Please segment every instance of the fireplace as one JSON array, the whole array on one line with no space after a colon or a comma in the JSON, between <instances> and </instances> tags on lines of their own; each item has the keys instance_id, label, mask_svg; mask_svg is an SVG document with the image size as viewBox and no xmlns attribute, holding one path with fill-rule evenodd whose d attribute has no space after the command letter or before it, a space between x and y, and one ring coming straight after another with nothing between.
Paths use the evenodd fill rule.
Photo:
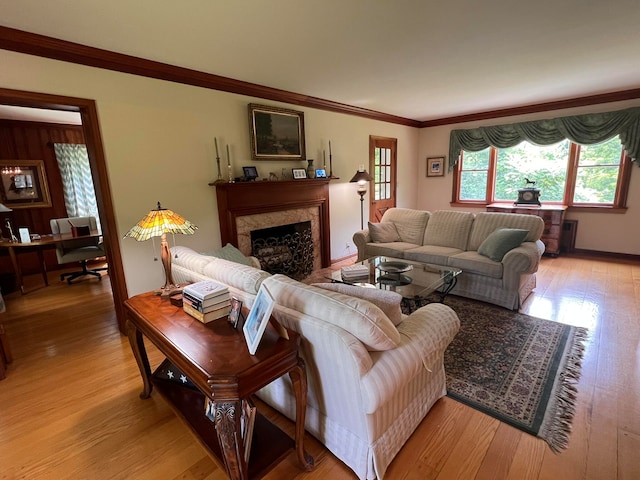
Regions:
<instances>
[{"instance_id":1,"label":"fireplace","mask_svg":"<svg viewBox=\"0 0 640 480\"><path fill-rule=\"evenodd\" d=\"M265 228L251 231L251 253L259 260L263 270L273 274L281 273L299 281L310 275L314 268L314 249L311 222L306 221L281 226Z\"/></svg>"},{"instance_id":2,"label":"fireplace","mask_svg":"<svg viewBox=\"0 0 640 480\"><path fill-rule=\"evenodd\" d=\"M230 242L246 255L252 255L251 231L305 222L310 222L310 232L313 249L313 269L331 266L330 240L329 195L329 179L306 179L302 180L247 182L215 184L222 245Z\"/></svg>"}]
</instances>

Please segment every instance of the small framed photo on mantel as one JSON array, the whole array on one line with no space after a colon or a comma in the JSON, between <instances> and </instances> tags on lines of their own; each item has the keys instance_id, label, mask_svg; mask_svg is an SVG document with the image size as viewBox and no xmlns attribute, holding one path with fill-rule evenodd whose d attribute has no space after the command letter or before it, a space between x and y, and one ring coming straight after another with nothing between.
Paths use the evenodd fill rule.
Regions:
<instances>
[{"instance_id":1,"label":"small framed photo on mantel","mask_svg":"<svg viewBox=\"0 0 640 480\"><path fill-rule=\"evenodd\" d=\"M427 157L426 174L427 177L444 176L445 166L445 156L441 156L437 157Z\"/></svg>"},{"instance_id":2,"label":"small framed photo on mantel","mask_svg":"<svg viewBox=\"0 0 640 480\"><path fill-rule=\"evenodd\" d=\"M292 171L292 175L294 180L299 179L305 179L307 178L307 174L306 169L302 168L293 168Z\"/></svg>"}]
</instances>

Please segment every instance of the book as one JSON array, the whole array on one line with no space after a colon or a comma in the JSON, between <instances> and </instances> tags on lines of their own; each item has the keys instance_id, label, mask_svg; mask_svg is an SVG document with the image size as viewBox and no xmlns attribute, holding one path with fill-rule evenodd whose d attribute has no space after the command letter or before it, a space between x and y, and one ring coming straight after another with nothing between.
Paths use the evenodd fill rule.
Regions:
<instances>
[{"instance_id":1,"label":"book","mask_svg":"<svg viewBox=\"0 0 640 480\"><path fill-rule=\"evenodd\" d=\"M369 276L369 266L360 264L355 264L350 266L344 267L341 270L341 275L343 279L347 279L364 278Z\"/></svg>"},{"instance_id":2,"label":"book","mask_svg":"<svg viewBox=\"0 0 640 480\"><path fill-rule=\"evenodd\" d=\"M228 294L228 287L220 283L208 280L186 285L183 289L183 293L187 293L191 297L202 302L223 294Z\"/></svg>"},{"instance_id":3,"label":"book","mask_svg":"<svg viewBox=\"0 0 640 480\"><path fill-rule=\"evenodd\" d=\"M213 311L206 313L201 312L198 310L191 307L188 303L184 302L183 305L183 309L186 313L200 321L204 323L207 323L214 320L225 317L229 314L231 308L230 303L223 307Z\"/></svg>"},{"instance_id":4,"label":"book","mask_svg":"<svg viewBox=\"0 0 640 480\"><path fill-rule=\"evenodd\" d=\"M219 309L230 304L230 299L229 295L225 295L215 298L216 303L208 303L204 305L200 302L183 295L182 300L183 304L188 303L190 307L191 307L203 313L208 313L215 310Z\"/></svg>"},{"instance_id":5,"label":"book","mask_svg":"<svg viewBox=\"0 0 640 480\"><path fill-rule=\"evenodd\" d=\"M215 296L213 296L203 300L193 296L192 294L183 291L183 298L189 301L194 307L204 311L208 308L212 306L225 301L229 299L229 295L228 291Z\"/></svg>"}]
</instances>

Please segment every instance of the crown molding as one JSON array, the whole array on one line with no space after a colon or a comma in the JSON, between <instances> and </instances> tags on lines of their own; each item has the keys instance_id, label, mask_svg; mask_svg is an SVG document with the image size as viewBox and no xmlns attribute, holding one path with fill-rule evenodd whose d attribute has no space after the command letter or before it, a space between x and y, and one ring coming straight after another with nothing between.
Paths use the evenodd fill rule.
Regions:
<instances>
[{"instance_id":1,"label":"crown molding","mask_svg":"<svg viewBox=\"0 0 640 480\"><path fill-rule=\"evenodd\" d=\"M630 100L640 98L640 88L627 90L554 101L509 108L488 111L424 121L420 122L420 128L439 126L446 125L513 116L579 107L607 103Z\"/></svg>"},{"instance_id":2,"label":"crown molding","mask_svg":"<svg viewBox=\"0 0 640 480\"><path fill-rule=\"evenodd\" d=\"M424 128L557 110L640 98L640 88L508 108L422 121L397 116L359 107L234 79L97 48L3 26L0 26L0 49L12 51L88 66L226 92L301 106L362 117L374 120L417 128Z\"/></svg>"},{"instance_id":3,"label":"crown molding","mask_svg":"<svg viewBox=\"0 0 640 480\"><path fill-rule=\"evenodd\" d=\"M375 120L418 128L420 122L418 121L315 97L291 92L221 76L101 49L7 27L0 26L0 48L7 50L73 63L189 85L291 104L363 117Z\"/></svg>"}]
</instances>

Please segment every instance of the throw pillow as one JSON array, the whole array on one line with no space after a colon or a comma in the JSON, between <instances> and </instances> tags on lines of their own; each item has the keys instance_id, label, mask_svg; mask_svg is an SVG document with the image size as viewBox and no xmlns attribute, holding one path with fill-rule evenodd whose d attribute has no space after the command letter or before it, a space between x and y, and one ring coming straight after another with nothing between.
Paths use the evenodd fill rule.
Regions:
<instances>
[{"instance_id":1,"label":"throw pillow","mask_svg":"<svg viewBox=\"0 0 640 480\"><path fill-rule=\"evenodd\" d=\"M212 252L206 254L206 255L231 261L237 263L245 265L252 266L252 261L239 251L236 247L229 243L223 247Z\"/></svg>"},{"instance_id":2,"label":"throw pillow","mask_svg":"<svg viewBox=\"0 0 640 480\"><path fill-rule=\"evenodd\" d=\"M390 222L378 223L373 223L369 222L368 227L371 238L374 243L388 243L398 241L400 241L400 237L397 231L395 224Z\"/></svg>"},{"instance_id":3,"label":"throw pillow","mask_svg":"<svg viewBox=\"0 0 640 480\"><path fill-rule=\"evenodd\" d=\"M315 283L311 285L321 288L345 294L366 300L372 303L382 310L392 322L397 327L403 320L401 309L402 296L397 292L382 290L375 288L366 288L354 285L350 285L342 283Z\"/></svg>"},{"instance_id":4,"label":"throw pillow","mask_svg":"<svg viewBox=\"0 0 640 480\"><path fill-rule=\"evenodd\" d=\"M478 249L478 253L491 259L498 262L501 262L505 254L511 250L519 246L524 240L528 234L528 230L507 228L501 228L490 234L481 244Z\"/></svg>"}]
</instances>

